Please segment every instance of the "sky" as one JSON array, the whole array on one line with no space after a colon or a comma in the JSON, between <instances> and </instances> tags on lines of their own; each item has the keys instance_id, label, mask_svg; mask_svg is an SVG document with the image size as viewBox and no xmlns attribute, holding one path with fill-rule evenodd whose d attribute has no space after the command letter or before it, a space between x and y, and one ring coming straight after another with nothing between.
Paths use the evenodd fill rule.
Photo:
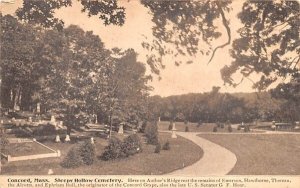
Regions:
<instances>
[{"instance_id":1,"label":"sky","mask_svg":"<svg viewBox=\"0 0 300 188\"><path fill-rule=\"evenodd\" d=\"M148 84L154 88L150 95L159 95L163 96L176 95L190 93L198 93L210 91L213 86L221 86L221 92L255 92L252 88L252 83L245 79L240 85L235 88L229 86L225 86L221 78L220 69L225 65L229 65L232 60L229 54L230 45L219 50L211 63L207 65L210 56L197 56L192 59L194 63L190 64L182 64L179 66L175 66L174 61L174 57L165 57L163 61L167 68L161 70L160 76L161 78L159 81L158 76L153 75L153 80ZM73 24L78 25L86 31L92 31L99 36L107 48L112 48L116 47L125 49L132 48L138 53L138 60L144 64L146 61L146 56L149 52L144 49L141 44L147 38L152 39L152 29L153 24L151 20L152 16L148 9L141 5L139 0L120 0L119 3L126 8L126 18L124 26L104 26L101 20L97 17L88 17L86 13L81 13L81 4L77 1L73 1L73 6L58 10L55 15L64 20L66 26ZM231 13L226 15L230 21L230 25L232 33L232 40L238 37L237 29L240 28L241 24L236 16L241 9L243 0L234 0L232 4L232 9ZM14 0L13 3L0 3L0 9L3 15L10 14L14 15L17 8L22 6L22 0ZM216 40L213 45L223 44L227 39L224 28L219 22L220 30L224 32L222 37ZM238 81L242 76L238 75L234 78ZM147 73L150 74L149 67Z\"/></svg>"}]
</instances>

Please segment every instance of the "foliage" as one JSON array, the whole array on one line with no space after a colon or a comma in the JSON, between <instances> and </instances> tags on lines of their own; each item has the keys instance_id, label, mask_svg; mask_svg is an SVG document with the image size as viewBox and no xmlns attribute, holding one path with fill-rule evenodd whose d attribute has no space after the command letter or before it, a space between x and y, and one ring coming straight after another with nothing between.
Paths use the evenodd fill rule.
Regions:
<instances>
[{"instance_id":1,"label":"foliage","mask_svg":"<svg viewBox=\"0 0 300 188\"><path fill-rule=\"evenodd\" d=\"M217 126L216 128L215 126L213 129L213 132L217 132L218 130Z\"/></svg>"},{"instance_id":2,"label":"foliage","mask_svg":"<svg viewBox=\"0 0 300 188\"><path fill-rule=\"evenodd\" d=\"M9 141L6 134L2 133L0 135L0 148L1 152L5 151L5 150L9 143Z\"/></svg>"},{"instance_id":3,"label":"foliage","mask_svg":"<svg viewBox=\"0 0 300 188\"><path fill-rule=\"evenodd\" d=\"M54 125L48 124L46 125L41 125L35 129L34 128L33 134L34 136L38 136L53 135L57 134L57 131Z\"/></svg>"},{"instance_id":4,"label":"foliage","mask_svg":"<svg viewBox=\"0 0 300 188\"><path fill-rule=\"evenodd\" d=\"M60 8L72 6L72 0L38 0L40 1L32 0L24 0L22 8L19 8L16 13L19 18L28 22L37 24L41 25L46 28L53 27L57 28L58 30L62 29L64 25L64 21L59 19L54 16L55 11ZM82 11L87 13L89 17L93 16L97 16L104 21L105 25L113 24L118 25L123 25L124 23L125 15L124 8L118 6L118 2L115 0L98 1L90 0L79 0L82 6L83 6Z\"/></svg>"},{"instance_id":5,"label":"foliage","mask_svg":"<svg viewBox=\"0 0 300 188\"><path fill-rule=\"evenodd\" d=\"M257 1L251 0L245 2L238 16L243 25L238 31L241 37L233 41L232 48L233 48L230 52L234 60L230 66L225 66L221 71L222 77L225 82L234 86L239 85L231 78L234 73L239 72L243 78L249 78L253 83L254 81L253 87L259 90L264 90L280 78L293 77L299 74L300 49L299 36L299 14L300 6L298 1ZM256 80L252 81L250 76L257 73L260 75L260 80L256 81Z\"/></svg>"},{"instance_id":6,"label":"foliage","mask_svg":"<svg viewBox=\"0 0 300 188\"><path fill-rule=\"evenodd\" d=\"M145 135L147 139L147 143L149 144L156 145L158 142L158 131L157 124L156 122L152 122L148 124L147 125L145 131Z\"/></svg>"},{"instance_id":7,"label":"foliage","mask_svg":"<svg viewBox=\"0 0 300 188\"><path fill-rule=\"evenodd\" d=\"M142 152L142 144L140 139L138 135L137 134L133 134L125 138L123 142L119 139L115 137L113 137L109 140L109 144L105 149L101 156L102 159L105 160L111 160L128 157L135 154Z\"/></svg>"},{"instance_id":8,"label":"foliage","mask_svg":"<svg viewBox=\"0 0 300 188\"><path fill-rule=\"evenodd\" d=\"M187 125L185 128L185 132L189 132L189 127Z\"/></svg>"},{"instance_id":9,"label":"foliage","mask_svg":"<svg viewBox=\"0 0 300 188\"><path fill-rule=\"evenodd\" d=\"M122 144L122 150L123 152L126 156L127 157L131 155L135 155L134 154L142 152L142 144L140 139L138 135L136 134L132 134L125 138Z\"/></svg>"},{"instance_id":10,"label":"foliage","mask_svg":"<svg viewBox=\"0 0 300 188\"><path fill-rule=\"evenodd\" d=\"M82 165L83 163L81 156L80 151L78 147L79 146L76 146L72 147L69 151L66 156L61 163L61 166L65 168L76 168Z\"/></svg>"},{"instance_id":11,"label":"foliage","mask_svg":"<svg viewBox=\"0 0 300 188\"><path fill-rule=\"evenodd\" d=\"M232 132L233 130L231 125L228 125L228 132Z\"/></svg>"},{"instance_id":12,"label":"foliage","mask_svg":"<svg viewBox=\"0 0 300 188\"><path fill-rule=\"evenodd\" d=\"M244 130L244 132L250 132L250 126L249 125L245 125Z\"/></svg>"},{"instance_id":13,"label":"foliage","mask_svg":"<svg viewBox=\"0 0 300 188\"><path fill-rule=\"evenodd\" d=\"M168 130L172 130L173 126L173 122L171 120L168 127Z\"/></svg>"},{"instance_id":14,"label":"foliage","mask_svg":"<svg viewBox=\"0 0 300 188\"><path fill-rule=\"evenodd\" d=\"M113 137L109 140L109 144L105 149L101 156L102 159L105 160L112 160L124 157L124 154L122 148L122 141L119 139L115 137Z\"/></svg>"},{"instance_id":15,"label":"foliage","mask_svg":"<svg viewBox=\"0 0 300 188\"><path fill-rule=\"evenodd\" d=\"M79 146L79 150L80 156L82 160L83 164L90 165L92 165L94 162L96 153L95 155L95 146L88 140L87 140L85 141Z\"/></svg>"},{"instance_id":16,"label":"foliage","mask_svg":"<svg viewBox=\"0 0 300 188\"><path fill-rule=\"evenodd\" d=\"M238 124L237 130L241 130L241 126L239 125Z\"/></svg>"},{"instance_id":17,"label":"foliage","mask_svg":"<svg viewBox=\"0 0 300 188\"><path fill-rule=\"evenodd\" d=\"M159 143L157 143L155 148L154 153L160 153L161 149L161 144Z\"/></svg>"},{"instance_id":18,"label":"foliage","mask_svg":"<svg viewBox=\"0 0 300 188\"><path fill-rule=\"evenodd\" d=\"M165 150L170 150L171 149L169 141L165 141L167 142L163 145L162 149Z\"/></svg>"}]
</instances>

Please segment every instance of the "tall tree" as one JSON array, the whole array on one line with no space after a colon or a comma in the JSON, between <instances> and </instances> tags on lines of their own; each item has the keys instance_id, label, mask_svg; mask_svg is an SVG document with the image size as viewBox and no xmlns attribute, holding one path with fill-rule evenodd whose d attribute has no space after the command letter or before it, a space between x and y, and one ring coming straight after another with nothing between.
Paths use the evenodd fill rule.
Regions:
<instances>
[{"instance_id":1,"label":"tall tree","mask_svg":"<svg viewBox=\"0 0 300 188\"><path fill-rule=\"evenodd\" d=\"M16 106L20 106L24 110L28 110L31 105L31 97L37 89L38 85L37 81L39 78L43 69L36 55L42 42L38 39L42 36L38 28L34 28L30 25L21 23L15 18L9 15L4 16L0 16L1 31L0 35L1 39L1 78L2 82L1 87L1 99L3 107L14 109Z\"/></svg>"},{"instance_id":2,"label":"tall tree","mask_svg":"<svg viewBox=\"0 0 300 188\"><path fill-rule=\"evenodd\" d=\"M238 16L244 26L239 29L240 38L236 39L232 45L233 49L230 51L231 55L234 59L230 66L225 66L221 71L222 77L225 82L235 86L238 84L231 77L234 73L239 72L243 76L242 80L246 78L250 79L250 75L256 73L260 75L260 81L253 80L253 87L259 90L264 90L271 84L281 78L293 77L299 74L300 48L299 32L300 22L300 6L298 1L257 1L249 0L244 3L241 11Z\"/></svg>"}]
</instances>

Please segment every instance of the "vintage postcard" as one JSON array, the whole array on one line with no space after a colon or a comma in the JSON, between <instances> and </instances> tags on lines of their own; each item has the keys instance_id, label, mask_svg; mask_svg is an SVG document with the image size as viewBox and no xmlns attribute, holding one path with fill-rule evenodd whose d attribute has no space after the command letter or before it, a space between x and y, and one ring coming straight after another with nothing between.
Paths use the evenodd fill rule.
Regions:
<instances>
[{"instance_id":1,"label":"vintage postcard","mask_svg":"<svg viewBox=\"0 0 300 188\"><path fill-rule=\"evenodd\" d=\"M85 0L0 0L0 129L1 143L0 188L35 187L43 188L102 187L155 187L200 188L214 187L223 188L232 187L239 188L264 187L300 188L300 1L294 0Z\"/></svg>"}]
</instances>

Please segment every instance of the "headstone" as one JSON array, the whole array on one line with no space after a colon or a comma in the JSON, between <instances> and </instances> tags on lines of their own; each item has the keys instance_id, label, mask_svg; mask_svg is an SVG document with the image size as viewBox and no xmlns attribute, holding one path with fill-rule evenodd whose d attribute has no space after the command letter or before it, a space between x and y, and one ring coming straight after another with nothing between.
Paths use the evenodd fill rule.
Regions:
<instances>
[{"instance_id":1,"label":"headstone","mask_svg":"<svg viewBox=\"0 0 300 188\"><path fill-rule=\"evenodd\" d=\"M91 137L91 144L92 144L96 143L94 141L94 139L95 138Z\"/></svg>"},{"instance_id":2,"label":"headstone","mask_svg":"<svg viewBox=\"0 0 300 188\"><path fill-rule=\"evenodd\" d=\"M16 120L14 116L12 119L12 121L15 121Z\"/></svg>"},{"instance_id":3,"label":"headstone","mask_svg":"<svg viewBox=\"0 0 300 188\"><path fill-rule=\"evenodd\" d=\"M32 117L29 117L28 120L30 122L32 122Z\"/></svg>"},{"instance_id":4,"label":"headstone","mask_svg":"<svg viewBox=\"0 0 300 188\"><path fill-rule=\"evenodd\" d=\"M51 117L51 120L49 120L53 123L56 122L55 116L53 114Z\"/></svg>"},{"instance_id":5,"label":"headstone","mask_svg":"<svg viewBox=\"0 0 300 188\"><path fill-rule=\"evenodd\" d=\"M53 170L51 169L48 170L48 175L50 175L54 174Z\"/></svg>"},{"instance_id":6,"label":"headstone","mask_svg":"<svg viewBox=\"0 0 300 188\"><path fill-rule=\"evenodd\" d=\"M55 142L60 142L61 140L60 141L60 136L58 135L56 135Z\"/></svg>"},{"instance_id":7,"label":"headstone","mask_svg":"<svg viewBox=\"0 0 300 188\"><path fill-rule=\"evenodd\" d=\"M160 116L158 119L158 122L162 121L161 120Z\"/></svg>"},{"instance_id":8,"label":"headstone","mask_svg":"<svg viewBox=\"0 0 300 188\"><path fill-rule=\"evenodd\" d=\"M36 138L33 138L33 141L36 142Z\"/></svg>"},{"instance_id":9,"label":"headstone","mask_svg":"<svg viewBox=\"0 0 300 188\"><path fill-rule=\"evenodd\" d=\"M70 138L70 137L67 133L65 140L65 142L67 142L71 141Z\"/></svg>"},{"instance_id":10,"label":"headstone","mask_svg":"<svg viewBox=\"0 0 300 188\"><path fill-rule=\"evenodd\" d=\"M98 122L97 115L95 115L95 124L99 123Z\"/></svg>"},{"instance_id":11,"label":"headstone","mask_svg":"<svg viewBox=\"0 0 300 188\"><path fill-rule=\"evenodd\" d=\"M123 134L124 132L123 128L123 124L120 124L119 127L118 134Z\"/></svg>"},{"instance_id":12,"label":"headstone","mask_svg":"<svg viewBox=\"0 0 300 188\"><path fill-rule=\"evenodd\" d=\"M4 121L2 119L0 122L2 124L4 124Z\"/></svg>"},{"instance_id":13,"label":"headstone","mask_svg":"<svg viewBox=\"0 0 300 188\"><path fill-rule=\"evenodd\" d=\"M176 131L175 124L173 121L172 126L172 133L171 138L177 138Z\"/></svg>"},{"instance_id":14,"label":"headstone","mask_svg":"<svg viewBox=\"0 0 300 188\"><path fill-rule=\"evenodd\" d=\"M41 112L40 103L37 103L37 107L36 112L39 113Z\"/></svg>"}]
</instances>

